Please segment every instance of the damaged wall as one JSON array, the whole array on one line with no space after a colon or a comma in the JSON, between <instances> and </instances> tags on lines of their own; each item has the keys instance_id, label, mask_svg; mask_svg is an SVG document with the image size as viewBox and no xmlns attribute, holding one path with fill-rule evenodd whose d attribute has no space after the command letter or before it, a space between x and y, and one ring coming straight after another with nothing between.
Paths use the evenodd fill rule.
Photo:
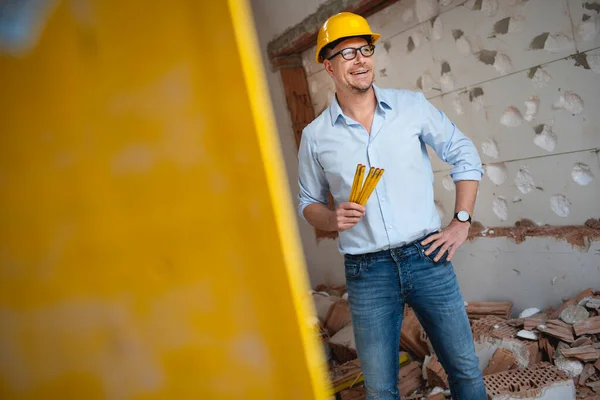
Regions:
<instances>
[{"instance_id":1,"label":"damaged wall","mask_svg":"<svg viewBox=\"0 0 600 400\"><path fill-rule=\"evenodd\" d=\"M367 18L374 30L382 34L376 53L376 83L381 86L422 91L431 102L446 113L474 142L480 151L486 172L481 184L474 218L487 227L512 226L524 217L539 225L581 225L589 218L600 216L600 163L598 152L600 145L600 71L600 2L576 0L403 0ZM471 300L512 298L516 310L529 305L543 306L555 303L579 290L582 284L600 281L600 245L586 242L582 248L548 238L529 239L519 245L506 238L478 238L464 246L456 255L455 267L466 297ZM313 283L343 283L343 267L331 240L323 241L315 248L312 232L301 222L307 259ZM318 114L327 107L333 94L333 84L323 68L315 63L313 48L303 54L314 111ZM445 223L452 217L455 196L454 185L448 174L451 167L432 154L435 176L436 203ZM291 149L286 152L292 188L296 192L296 152ZM289 117L277 109L278 122ZM257 14L259 30L265 25ZM282 91L277 87L271 86L272 93ZM530 304L537 298L544 304ZM279 130L283 138L287 130ZM530 290L526 296L521 289Z\"/></svg>"}]
</instances>

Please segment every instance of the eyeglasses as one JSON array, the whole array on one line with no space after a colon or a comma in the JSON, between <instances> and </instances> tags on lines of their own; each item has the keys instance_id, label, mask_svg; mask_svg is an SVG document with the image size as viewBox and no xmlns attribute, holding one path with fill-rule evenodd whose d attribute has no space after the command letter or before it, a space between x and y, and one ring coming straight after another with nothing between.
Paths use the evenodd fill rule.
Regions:
<instances>
[{"instance_id":1,"label":"eyeglasses","mask_svg":"<svg viewBox=\"0 0 600 400\"><path fill-rule=\"evenodd\" d=\"M346 60L351 60L355 59L359 51L365 57L371 57L374 53L375 45L364 45L357 48L345 48L341 50L326 59L330 60L337 56L341 54L342 57Z\"/></svg>"}]
</instances>

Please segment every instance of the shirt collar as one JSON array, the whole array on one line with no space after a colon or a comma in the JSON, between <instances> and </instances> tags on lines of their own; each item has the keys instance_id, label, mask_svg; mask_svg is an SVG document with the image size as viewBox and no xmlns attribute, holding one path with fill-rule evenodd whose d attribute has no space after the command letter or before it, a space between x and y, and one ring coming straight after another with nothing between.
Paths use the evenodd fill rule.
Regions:
<instances>
[{"instance_id":1,"label":"shirt collar","mask_svg":"<svg viewBox=\"0 0 600 400\"><path fill-rule=\"evenodd\" d=\"M332 123L333 127L337 121L340 117L345 118L345 117L337 100L335 93L334 93L332 101L329 107L329 110ZM385 110L391 110L392 108L383 91L374 84L373 86L378 105L385 114Z\"/></svg>"}]
</instances>

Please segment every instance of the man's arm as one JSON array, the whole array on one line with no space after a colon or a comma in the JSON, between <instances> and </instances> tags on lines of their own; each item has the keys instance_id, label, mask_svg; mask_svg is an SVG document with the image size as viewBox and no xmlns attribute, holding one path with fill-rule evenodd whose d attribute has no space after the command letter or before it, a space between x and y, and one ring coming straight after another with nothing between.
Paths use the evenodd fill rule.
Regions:
<instances>
[{"instance_id":1,"label":"man's arm","mask_svg":"<svg viewBox=\"0 0 600 400\"><path fill-rule=\"evenodd\" d=\"M467 211L472 217L474 209L479 181L483 173L480 157L472 141L468 138L448 119L444 113L437 109L421 95L422 104L423 130L421 137L424 142L432 147L438 156L444 161L454 166L450 174L455 182L456 188L455 213L462 210ZM470 222L460 222L454 217L449 225L436 234L431 236L421 243L424 245L432 243L431 247L424 253L428 255L441 246L440 250L433 261L438 261L448 251L447 261L450 261L456 251L467 239L470 226Z\"/></svg>"},{"instance_id":2,"label":"man's arm","mask_svg":"<svg viewBox=\"0 0 600 400\"><path fill-rule=\"evenodd\" d=\"M433 242L432 246L424 253L428 255L436 249L441 246L440 250L434 259L437 262L448 251L447 261L450 261L456 251L467 239L471 223L459 221L455 218L439 233L431 236L421 243L424 245ZM478 181L463 180L456 182L456 190L455 215L458 211L465 210L472 216L478 187Z\"/></svg>"},{"instance_id":3,"label":"man's arm","mask_svg":"<svg viewBox=\"0 0 600 400\"><path fill-rule=\"evenodd\" d=\"M309 205L304 208L304 217L313 227L326 231L344 231L356 225L361 220L365 213L365 208L357 203L349 202L341 203L335 211L330 210L328 207L320 203L314 203Z\"/></svg>"},{"instance_id":4,"label":"man's arm","mask_svg":"<svg viewBox=\"0 0 600 400\"><path fill-rule=\"evenodd\" d=\"M330 210L328 206L328 197L329 189L325 173L317 158L309 138L303 134L301 140L298 156L299 160L299 176L298 181L300 189L298 197L299 201L298 211L305 220L314 227L326 231L343 231L350 228L358 223L364 215L365 211L364 207L356 203L344 202L334 211Z\"/></svg>"}]
</instances>

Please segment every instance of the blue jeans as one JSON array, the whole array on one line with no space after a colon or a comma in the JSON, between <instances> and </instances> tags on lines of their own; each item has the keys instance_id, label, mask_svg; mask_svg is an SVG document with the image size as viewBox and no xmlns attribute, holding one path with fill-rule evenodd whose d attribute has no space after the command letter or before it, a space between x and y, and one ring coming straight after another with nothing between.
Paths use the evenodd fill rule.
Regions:
<instances>
[{"instance_id":1,"label":"blue jeans","mask_svg":"<svg viewBox=\"0 0 600 400\"><path fill-rule=\"evenodd\" d=\"M421 246L423 238L410 244L389 250L360 255L345 255L345 274L358 356L364 377L368 400L401 399L397 388L399 368L399 341L405 303L411 306L428 336L440 362L447 373L453 400L487 400L486 391L476 355L470 326L463 300L452 265L444 256L436 264L433 260L438 250L427 256L423 252L431 245Z\"/></svg>"}]
</instances>

